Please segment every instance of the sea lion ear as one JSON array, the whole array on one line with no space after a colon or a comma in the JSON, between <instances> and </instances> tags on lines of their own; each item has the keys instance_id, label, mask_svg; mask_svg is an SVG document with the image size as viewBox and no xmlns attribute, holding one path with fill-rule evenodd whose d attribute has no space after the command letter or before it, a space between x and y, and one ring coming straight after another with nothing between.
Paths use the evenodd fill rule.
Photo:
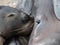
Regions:
<instances>
[{"instance_id":1,"label":"sea lion ear","mask_svg":"<svg viewBox=\"0 0 60 45\"><path fill-rule=\"evenodd\" d=\"M60 20L60 0L53 0L54 9L56 17Z\"/></svg>"},{"instance_id":2,"label":"sea lion ear","mask_svg":"<svg viewBox=\"0 0 60 45\"><path fill-rule=\"evenodd\" d=\"M22 11L27 14L30 15L32 6L32 0L19 0L17 6L16 7L17 9Z\"/></svg>"}]
</instances>

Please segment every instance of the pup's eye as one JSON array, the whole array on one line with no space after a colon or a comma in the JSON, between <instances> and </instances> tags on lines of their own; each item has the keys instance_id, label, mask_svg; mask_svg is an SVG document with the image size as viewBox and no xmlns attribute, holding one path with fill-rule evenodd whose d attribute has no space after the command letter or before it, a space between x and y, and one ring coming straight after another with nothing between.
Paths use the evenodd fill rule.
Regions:
<instances>
[{"instance_id":1,"label":"pup's eye","mask_svg":"<svg viewBox=\"0 0 60 45\"><path fill-rule=\"evenodd\" d=\"M15 13L11 13L6 16L8 17L15 17L17 15Z\"/></svg>"},{"instance_id":2,"label":"pup's eye","mask_svg":"<svg viewBox=\"0 0 60 45\"><path fill-rule=\"evenodd\" d=\"M8 17L13 17L14 15L15 14L12 14L8 15Z\"/></svg>"}]
</instances>

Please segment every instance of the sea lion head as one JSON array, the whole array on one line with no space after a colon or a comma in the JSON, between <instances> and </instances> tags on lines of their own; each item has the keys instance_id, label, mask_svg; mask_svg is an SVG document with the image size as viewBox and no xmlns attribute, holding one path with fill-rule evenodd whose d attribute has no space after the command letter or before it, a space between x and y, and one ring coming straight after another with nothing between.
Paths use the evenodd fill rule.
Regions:
<instances>
[{"instance_id":1,"label":"sea lion head","mask_svg":"<svg viewBox=\"0 0 60 45\"><path fill-rule=\"evenodd\" d=\"M34 20L33 22L34 19L28 15L21 11L16 9L17 8L13 8L8 6L0 6L0 35L2 35L6 37L8 37L12 35L19 34L25 35L23 34L26 33L24 34L29 34L29 31L30 33L32 26L33 28L33 24Z\"/></svg>"}]
</instances>

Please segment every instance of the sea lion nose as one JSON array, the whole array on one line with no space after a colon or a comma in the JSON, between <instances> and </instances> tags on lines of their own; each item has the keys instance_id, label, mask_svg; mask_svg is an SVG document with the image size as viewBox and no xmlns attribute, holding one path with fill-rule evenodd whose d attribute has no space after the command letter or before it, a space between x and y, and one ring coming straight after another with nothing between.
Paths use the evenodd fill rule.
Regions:
<instances>
[{"instance_id":1,"label":"sea lion nose","mask_svg":"<svg viewBox=\"0 0 60 45\"><path fill-rule=\"evenodd\" d=\"M24 23L28 22L30 19L31 18L27 15L25 15L22 20Z\"/></svg>"},{"instance_id":2,"label":"sea lion nose","mask_svg":"<svg viewBox=\"0 0 60 45\"><path fill-rule=\"evenodd\" d=\"M24 17L26 21L27 21L31 18L27 15Z\"/></svg>"}]
</instances>

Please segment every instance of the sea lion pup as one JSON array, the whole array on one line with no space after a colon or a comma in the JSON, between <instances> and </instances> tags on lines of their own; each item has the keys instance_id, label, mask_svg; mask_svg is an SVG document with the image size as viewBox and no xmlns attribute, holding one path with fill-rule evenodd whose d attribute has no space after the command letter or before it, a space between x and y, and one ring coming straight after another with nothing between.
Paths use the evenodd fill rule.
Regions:
<instances>
[{"instance_id":1,"label":"sea lion pup","mask_svg":"<svg viewBox=\"0 0 60 45\"><path fill-rule=\"evenodd\" d=\"M6 6L0 6L0 37L5 37L3 38L8 39L10 37L17 35L22 36L29 35L31 33L34 23L34 18L29 16L23 12L18 10L15 8L10 7ZM1 45L1 44L0 43L0 45Z\"/></svg>"}]
</instances>

